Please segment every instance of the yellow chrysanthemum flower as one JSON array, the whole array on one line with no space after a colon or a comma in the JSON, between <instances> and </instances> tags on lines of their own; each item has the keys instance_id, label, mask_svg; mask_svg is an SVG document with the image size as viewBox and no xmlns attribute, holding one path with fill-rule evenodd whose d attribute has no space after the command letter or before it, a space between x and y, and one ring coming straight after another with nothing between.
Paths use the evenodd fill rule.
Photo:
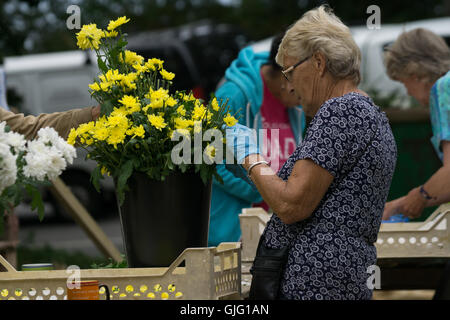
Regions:
<instances>
[{"instance_id":1,"label":"yellow chrysanthemum flower","mask_svg":"<svg viewBox=\"0 0 450 320\"><path fill-rule=\"evenodd\" d=\"M110 173L106 167L102 166L101 169L101 173L102 175L107 174L109 177L110 175Z\"/></svg>"},{"instance_id":2,"label":"yellow chrysanthemum flower","mask_svg":"<svg viewBox=\"0 0 450 320\"><path fill-rule=\"evenodd\" d=\"M164 119L162 116L158 116L153 114L152 115L148 115L148 119L152 126L161 131L161 130L167 126L167 123L165 123Z\"/></svg>"},{"instance_id":3,"label":"yellow chrysanthemum flower","mask_svg":"<svg viewBox=\"0 0 450 320\"><path fill-rule=\"evenodd\" d=\"M116 20L111 20L108 25L107 30L112 31L114 30L121 25L122 25L130 21L131 20L126 18L128 17L124 16L122 17L120 17Z\"/></svg>"},{"instance_id":4,"label":"yellow chrysanthemum flower","mask_svg":"<svg viewBox=\"0 0 450 320\"><path fill-rule=\"evenodd\" d=\"M124 76L124 75L119 73L119 70L115 69L109 69L105 75L100 75L99 78L102 82L110 82L121 81Z\"/></svg>"},{"instance_id":5,"label":"yellow chrysanthemum flower","mask_svg":"<svg viewBox=\"0 0 450 320\"><path fill-rule=\"evenodd\" d=\"M104 141L108 138L109 134L109 132L107 128L103 127L98 127L100 128L96 128L96 129L93 136L94 138L100 141Z\"/></svg>"},{"instance_id":6,"label":"yellow chrysanthemum flower","mask_svg":"<svg viewBox=\"0 0 450 320\"><path fill-rule=\"evenodd\" d=\"M158 109L163 107L164 105L164 100L162 99L156 99L154 100L147 106L150 107L153 109Z\"/></svg>"},{"instance_id":7,"label":"yellow chrysanthemum flower","mask_svg":"<svg viewBox=\"0 0 450 320\"><path fill-rule=\"evenodd\" d=\"M154 58L150 59L149 58L145 64L145 65L149 70L153 70L154 71L159 70L163 68L163 65L164 61L160 59Z\"/></svg>"},{"instance_id":8,"label":"yellow chrysanthemum flower","mask_svg":"<svg viewBox=\"0 0 450 320\"><path fill-rule=\"evenodd\" d=\"M144 73L148 71L148 67L144 64L145 65L139 64L137 64L137 63L133 65L133 67L136 71L138 75L139 74Z\"/></svg>"},{"instance_id":9,"label":"yellow chrysanthemum flower","mask_svg":"<svg viewBox=\"0 0 450 320\"><path fill-rule=\"evenodd\" d=\"M185 129L194 124L192 120L188 120L180 117L181 118L175 118L174 120L174 124L176 129Z\"/></svg>"},{"instance_id":10,"label":"yellow chrysanthemum flower","mask_svg":"<svg viewBox=\"0 0 450 320\"><path fill-rule=\"evenodd\" d=\"M69 133L67 141L68 144L73 145L75 144L77 136L77 130L74 128L72 128Z\"/></svg>"},{"instance_id":11,"label":"yellow chrysanthemum flower","mask_svg":"<svg viewBox=\"0 0 450 320\"><path fill-rule=\"evenodd\" d=\"M121 79L121 86L127 89L136 89L136 83L133 82L138 78L138 74L133 72L134 73L128 73L127 75L123 75Z\"/></svg>"},{"instance_id":12,"label":"yellow chrysanthemum flower","mask_svg":"<svg viewBox=\"0 0 450 320\"><path fill-rule=\"evenodd\" d=\"M143 138L145 134L145 130L143 126L141 125L138 127L133 127L128 130L127 131L126 133L127 135L135 137L136 136Z\"/></svg>"},{"instance_id":13,"label":"yellow chrysanthemum flower","mask_svg":"<svg viewBox=\"0 0 450 320\"><path fill-rule=\"evenodd\" d=\"M172 97L169 97L166 101L166 105L172 107L176 105L177 104L177 100Z\"/></svg>"},{"instance_id":14,"label":"yellow chrysanthemum flower","mask_svg":"<svg viewBox=\"0 0 450 320\"><path fill-rule=\"evenodd\" d=\"M134 131L135 135L141 138L144 138L145 134L145 130L143 126L144 125L140 125L140 126L134 128Z\"/></svg>"},{"instance_id":15,"label":"yellow chrysanthemum flower","mask_svg":"<svg viewBox=\"0 0 450 320\"><path fill-rule=\"evenodd\" d=\"M107 125L111 127L116 127L128 129L129 125L129 121L127 117L122 115L118 115L108 117L108 120Z\"/></svg>"},{"instance_id":16,"label":"yellow chrysanthemum flower","mask_svg":"<svg viewBox=\"0 0 450 320\"><path fill-rule=\"evenodd\" d=\"M94 91L99 91L101 90L100 85L96 82L92 84L89 84L89 88L93 90Z\"/></svg>"},{"instance_id":17,"label":"yellow chrysanthemum flower","mask_svg":"<svg viewBox=\"0 0 450 320\"><path fill-rule=\"evenodd\" d=\"M201 120L204 116L207 110L206 109L203 105L199 105L201 106L195 106L193 111L192 118L194 120Z\"/></svg>"},{"instance_id":18,"label":"yellow chrysanthemum flower","mask_svg":"<svg viewBox=\"0 0 450 320\"><path fill-rule=\"evenodd\" d=\"M205 152L206 154L210 160L214 160L214 158L216 154L216 149L213 145L209 144L205 149Z\"/></svg>"},{"instance_id":19,"label":"yellow chrysanthemum flower","mask_svg":"<svg viewBox=\"0 0 450 320\"><path fill-rule=\"evenodd\" d=\"M129 113L138 112L140 111L141 105L138 98L132 96L126 95L122 97L123 98L117 101L127 108L127 110Z\"/></svg>"},{"instance_id":20,"label":"yellow chrysanthemum flower","mask_svg":"<svg viewBox=\"0 0 450 320\"><path fill-rule=\"evenodd\" d=\"M231 127L235 125L238 121L237 119L236 119L228 113L226 117L223 118L223 119L227 126Z\"/></svg>"},{"instance_id":21,"label":"yellow chrysanthemum flower","mask_svg":"<svg viewBox=\"0 0 450 320\"><path fill-rule=\"evenodd\" d=\"M211 105L213 109L213 110L218 111L219 111L220 107L218 102L216 98L215 98L211 101Z\"/></svg>"},{"instance_id":22,"label":"yellow chrysanthemum flower","mask_svg":"<svg viewBox=\"0 0 450 320\"><path fill-rule=\"evenodd\" d=\"M188 94L186 95L187 94L183 94L183 100L186 101L193 101L197 99L193 96L192 92Z\"/></svg>"},{"instance_id":23,"label":"yellow chrysanthemum flower","mask_svg":"<svg viewBox=\"0 0 450 320\"><path fill-rule=\"evenodd\" d=\"M76 34L78 47L83 50L90 49L94 49L98 50L99 48L100 41L105 35L104 31L101 31L103 30L97 28L96 24L89 24L87 25L83 25L82 29Z\"/></svg>"},{"instance_id":24,"label":"yellow chrysanthemum flower","mask_svg":"<svg viewBox=\"0 0 450 320\"><path fill-rule=\"evenodd\" d=\"M111 86L111 82L101 82L100 84L96 82L95 83L88 85L90 86L88 87L94 91L108 91Z\"/></svg>"},{"instance_id":25,"label":"yellow chrysanthemum flower","mask_svg":"<svg viewBox=\"0 0 450 320\"><path fill-rule=\"evenodd\" d=\"M125 59L124 61L122 55L120 55L120 61L130 65L139 64L143 64L141 63L145 60L144 59L141 55L139 55L135 52L128 50L126 50L125 53Z\"/></svg>"},{"instance_id":26,"label":"yellow chrysanthemum flower","mask_svg":"<svg viewBox=\"0 0 450 320\"><path fill-rule=\"evenodd\" d=\"M118 32L116 31L106 31L105 33L105 37L109 38L113 37L117 37L118 36Z\"/></svg>"},{"instance_id":27,"label":"yellow chrysanthemum flower","mask_svg":"<svg viewBox=\"0 0 450 320\"><path fill-rule=\"evenodd\" d=\"M158 90L153 90L151 87L150 89L150 93L148 97L152 100L164 99L164 100L169 98L169 91L163 88L159 88Z\"/></svg>"},{"instance_id":28,"label":"yellow chrysanthemum flower","mask_svg":"<svg viewBox=\"0 0 450 320\"><path fill-rule=\"evenodd\" d=\"M175 76L175 74L171 72L169 72L164 69L163 68L160 72L160 73L163 78L163 79L171 81Z\"/></svg>"},{"instance_id":29,"label":"yellow chrysanthemum flower","mask_svg":"<svg viewBox=\"0 0 450 320\"><path fill-rule=\"evenodd\" d=\"M119 144L121 143L125 140L126 136L126 132L127 128L119 127L115 127L110 130L110 133L107 139L107 143L114 146L114 148L116 148L118 143Z\"/></svg>"},{"instance_id":30,"label":"yellow chrysanthemum flower","mask_svg":"<svg viewBox=\"0 0 450 320\"><path fill-rule=\"evenodd\" d=\"M115 107L111 113L110 116L111 117L117 116L122 117L126 117L128 114L126 107L118 107L120 108Z\"/></svg>"},{"instance_id":31,"label":"yellow chrysanthemum flower","mask_svg":"<svg viewBox=\"0 0 450 320\"><path fill-rule=\"evenodd\" d=\"M85 137L85 144L89 146L89 145L93 144L94 141L92 137L87 135Z\"/></svg>"},{"instance_id":32,"label":"yellow chrysanthemum flower","mask_svg":"<svg viewBox=\"0 0 450 320\"><path fill-rule=\"evenodd\" d=\"M95 122L93 121L90 122L82 124L77 128L78 134L78 135L82 135L86 133L94 134L93 133L93 131L95 126Z\"/></svg>"},{"instance_id":33,"label":"yellow chrysanthemum flower","mask_svg":"<svg viewBox=\"0 0 450 320\"><path fill-rule=\"evenodd\" d=\"M181 115L181 116L185 116L186 114L186 110L184 109L184 105L182 105L177 108L177 113Z\"/></svg>"}]
</instances>

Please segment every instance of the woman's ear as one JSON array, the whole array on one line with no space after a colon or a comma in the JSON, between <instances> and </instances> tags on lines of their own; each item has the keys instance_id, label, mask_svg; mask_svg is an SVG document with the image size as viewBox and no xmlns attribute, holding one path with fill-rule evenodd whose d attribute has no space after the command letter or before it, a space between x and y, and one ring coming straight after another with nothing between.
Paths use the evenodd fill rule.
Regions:
<instances>
[{"instance_id":1,"label":"woman's ear","mask_svg":"<svg viewBox=\"0 0 450 320\"><path fill-rule=\"evenodd\" d=\"M319 75L322 76L325 74L326 68L326 59L324 55L320 52L318 51L313 54L313 62L315 67L318 72Z\"/></svg>"}]
</instances>

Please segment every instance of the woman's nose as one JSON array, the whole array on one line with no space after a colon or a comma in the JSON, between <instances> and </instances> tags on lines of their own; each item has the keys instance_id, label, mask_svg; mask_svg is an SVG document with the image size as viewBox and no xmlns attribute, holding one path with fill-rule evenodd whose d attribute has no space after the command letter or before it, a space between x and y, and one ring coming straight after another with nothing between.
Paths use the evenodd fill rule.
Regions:
<instances>
[{"instance_id":1,"label":"woman's nose","mask_svg":"<svg viewBox=\"0 0 450 320\"><path fill-rule=\"evenodd\" d=\"M291 82L286 80L285 83L286 90L290 93L293 93L294 92L294 88Z\"/></svg>"}]
</instances>

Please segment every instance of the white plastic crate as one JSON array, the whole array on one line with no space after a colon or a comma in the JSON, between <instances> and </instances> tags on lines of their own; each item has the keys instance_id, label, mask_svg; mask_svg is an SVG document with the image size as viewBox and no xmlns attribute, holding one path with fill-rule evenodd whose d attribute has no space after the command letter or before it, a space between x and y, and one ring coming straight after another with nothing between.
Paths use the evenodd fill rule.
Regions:
<instances>
[{"instance_id":1,"label":"white plastic crate","mask_svg":"<svg viewBox=\"0 0 450 320\"><path fill-rule=\"evenodd\" d=\"M129 268L107 269L80 269L80 280L98 280L101 284L105 284L109 287L111 300L126 299L140 300L145 299L175 299L198 300L241 299L241 268L240 243L222 243L218 247L200 248L188 248L167 268ZM0 262L9 272L0 272L0 300L56 300L67 299L67 281L70 274L65 270L37 271L17 271L0 256ZM100 288L100 299L106 299L104 291ZM184 260L185 265L180 267Z\"/></svg>"},{"instance_id":2,"label":"white plastic crate","mask_svg":"<svg viewBox=\"0 0 450 320\"><path fill-rule=\"evenodd\" d=\"M445 204L440 206L423 222L382 223L376 244L378 258L419 258L417 257L443 258L450 257L450 233L448 223L450 220L450 204Z\"/></svg>"},{"instance_id":3,"label":"white plastic crate","mask_svg":"<svg viewBox=\"0 0 450 320\"><path fill-rule=\"evenodd\" d=\"M382 223L378 234L378 238L376 244L378 258L403 258L432 257L440 258L445 257L450 257L450 231L449 227L450 215L450 203L439 206L424 222ZM250 209L244 209L241 215L239 216L242 230L242 262L248 262L253 261L259 239L270 217L262 208L252 208Z\"/></svg>"}]
</instances>

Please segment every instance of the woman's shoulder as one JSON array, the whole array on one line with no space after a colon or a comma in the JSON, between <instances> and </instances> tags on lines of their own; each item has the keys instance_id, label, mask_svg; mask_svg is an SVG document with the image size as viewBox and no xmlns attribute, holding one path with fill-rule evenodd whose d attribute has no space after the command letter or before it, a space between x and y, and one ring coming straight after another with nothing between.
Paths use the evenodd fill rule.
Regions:
<instances>
[{"instance_id":1,"label":"woman's shoulder","mask_svg":"<svg viewBox=\"0 0 450 320\"><path fill-rule=\"evenodd\" d=\"M380 111L379 107L375 105L372 99L368 96L362 93L358 92L350 92L341 96L332 98L326 101L323 105L321 109L322 113L326 115L331 114L344 117L353 116L359 116L370 117L370 114L374 114L374 115Z\"/></svg>"},{"instance_id":2,"label":"woman's shoulder","mask_svg":"<svg viewBox=\"0 0 450 320\"><path fill-rule=\"evenodd\" d=\"M438 94L446 93L446 94L450 95L450 71L448 71L445 75L438 79L435 84L434 87L436 87Z\"/></svg>"}]
</instances>

